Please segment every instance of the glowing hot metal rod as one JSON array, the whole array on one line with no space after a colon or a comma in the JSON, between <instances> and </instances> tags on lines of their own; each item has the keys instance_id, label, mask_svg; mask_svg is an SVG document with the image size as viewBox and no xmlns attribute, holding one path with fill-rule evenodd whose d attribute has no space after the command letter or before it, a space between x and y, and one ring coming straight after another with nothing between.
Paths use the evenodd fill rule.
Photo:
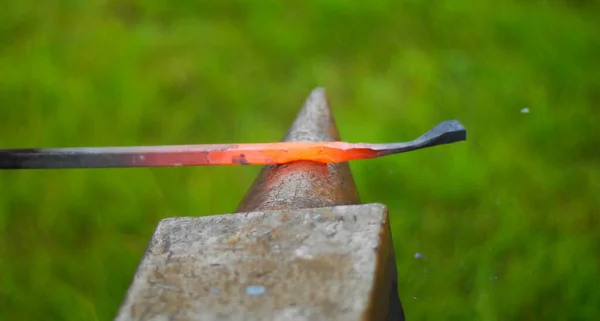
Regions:
<instances>
[{"instance_id":1,"label":"glowing hot metal rod","mask_svg":"<svg viewBox=\"0 0 600 321\"><path fill-rule=\"evenodd\" d=\"M224 165L252 165L283 164L302 160L323 163L335 163L372 158L466 140L466 130L457 120L443 122L413 141L401 143L375 144L336 142L289 142L246 144L149 146L126 147L68 148L24 149L0 149L0 169L28 169L140 167L195 166Z\"/></svg>"}]
</instances>

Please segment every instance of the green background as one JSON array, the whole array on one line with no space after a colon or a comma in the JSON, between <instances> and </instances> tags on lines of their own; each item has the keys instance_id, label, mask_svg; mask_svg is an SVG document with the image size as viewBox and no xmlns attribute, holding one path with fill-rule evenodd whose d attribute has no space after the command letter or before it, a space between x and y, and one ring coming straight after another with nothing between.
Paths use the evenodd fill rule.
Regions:
<instances>
[{"instance_id":1,"label":"green background","mask_svg":"<svg viewBox=\"0 0 600 321\"><path fill-rule=\"evenodd\" d=\"M380 202L389 205L399 272L399 291L408 320L499 320L526 319L593 320L600 309L600 223L599 114L595 109L600 102L599 4L595 1L357 1L165 1L117 0L61 1L4 1L0 13L0 148L263 142L280 140L312 88L325 86L343 139L354 142L392 142L412 139L445 119L459 119L468 129L468 142L351 164L363 202ZM0 172L0 320L112 320L159 219L171 216L207 215L232 212L261 167L11 171Z\"/></svg>"}]
</instances>

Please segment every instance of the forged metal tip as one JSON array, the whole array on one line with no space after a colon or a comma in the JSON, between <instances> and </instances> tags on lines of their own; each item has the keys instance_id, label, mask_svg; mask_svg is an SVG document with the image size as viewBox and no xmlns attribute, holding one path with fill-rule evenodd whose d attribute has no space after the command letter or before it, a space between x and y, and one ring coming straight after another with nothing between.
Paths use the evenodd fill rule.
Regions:
<instances>
[{"instance_id":1,"label":"forged metal tip","mask_svg":"<svg viewBox=\"0 0 600 321\"><path fill-rule=\"evenodd\" d=\"M379 151L378 156L391 155L440 145L453 143L466 140L466 130L462 124L456 120L451 120L442 122L421 136L409 142L385 144L379 144L373 149Z\"/></svg>"},{"instance_id":2,"label":"forged metal tip","mask_svg":"<svg viewBox=\"0 0 600 321\"><path fill-rule=\"evenodd\" d=\"M420 139L429 139L434 140L436 145L443 144L447 144L466 140L466 129L459 121L455 120L448 120L450 121L445 121L439 124L432 129L421 137Z\"/></svg>"}]
</instances>

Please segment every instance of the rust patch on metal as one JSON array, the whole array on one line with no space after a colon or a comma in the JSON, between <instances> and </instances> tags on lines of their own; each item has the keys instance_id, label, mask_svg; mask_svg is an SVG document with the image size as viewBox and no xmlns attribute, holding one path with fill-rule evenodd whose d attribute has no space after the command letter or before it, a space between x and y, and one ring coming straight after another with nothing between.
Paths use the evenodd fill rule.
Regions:
<instances>
[{"instance_id":1,"label":"rust patch on metal","mask_svg":"<svg viewBox=\"0 0 600 321\"><path fill-rule=\"evenodd\" d=\"M359 196L348 163L326 164L304 161L299 161L286 164L265 166L235 211L242 212L261 210L285 210L343 205L360 204ZM308 141L312 142L339 141L340 136L323 89L316 89L310 95L283 140L288 142L295 141Z\"/></svg>"},{"instance_id":2,"label":"rust patch on metal","mask_svg":"<svg viewBox=\"0 0 600 321\"><path fill-rule=\"evenodd\" d=\"M232 162L235 163L245 165L249 165L249 162L248 162L244 153L242 153L237 156L233 156L232 158Z\"/></svg>"}]
</instances>

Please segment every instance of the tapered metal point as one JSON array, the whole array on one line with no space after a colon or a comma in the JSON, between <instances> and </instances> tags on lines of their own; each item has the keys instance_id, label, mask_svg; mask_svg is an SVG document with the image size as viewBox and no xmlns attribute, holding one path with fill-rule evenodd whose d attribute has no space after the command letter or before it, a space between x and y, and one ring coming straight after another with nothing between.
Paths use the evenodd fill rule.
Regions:
<instances>
[{"instance_id":1,"label":"tapered metal point","mask_svg":"<svg viewBox=\"0 0 600 321\"><path fill-rule=\"evenodd\" d=\"M360 204L359 196L348 163L323 164L314 162L300 161L282 165L265 166L237 208L237 212L243 212L261 210L286 210L343 205ZM283 139L283 141L307 141L312 142L341 140L323 87L313 90Z\"/></svg>"}]
</instances>

